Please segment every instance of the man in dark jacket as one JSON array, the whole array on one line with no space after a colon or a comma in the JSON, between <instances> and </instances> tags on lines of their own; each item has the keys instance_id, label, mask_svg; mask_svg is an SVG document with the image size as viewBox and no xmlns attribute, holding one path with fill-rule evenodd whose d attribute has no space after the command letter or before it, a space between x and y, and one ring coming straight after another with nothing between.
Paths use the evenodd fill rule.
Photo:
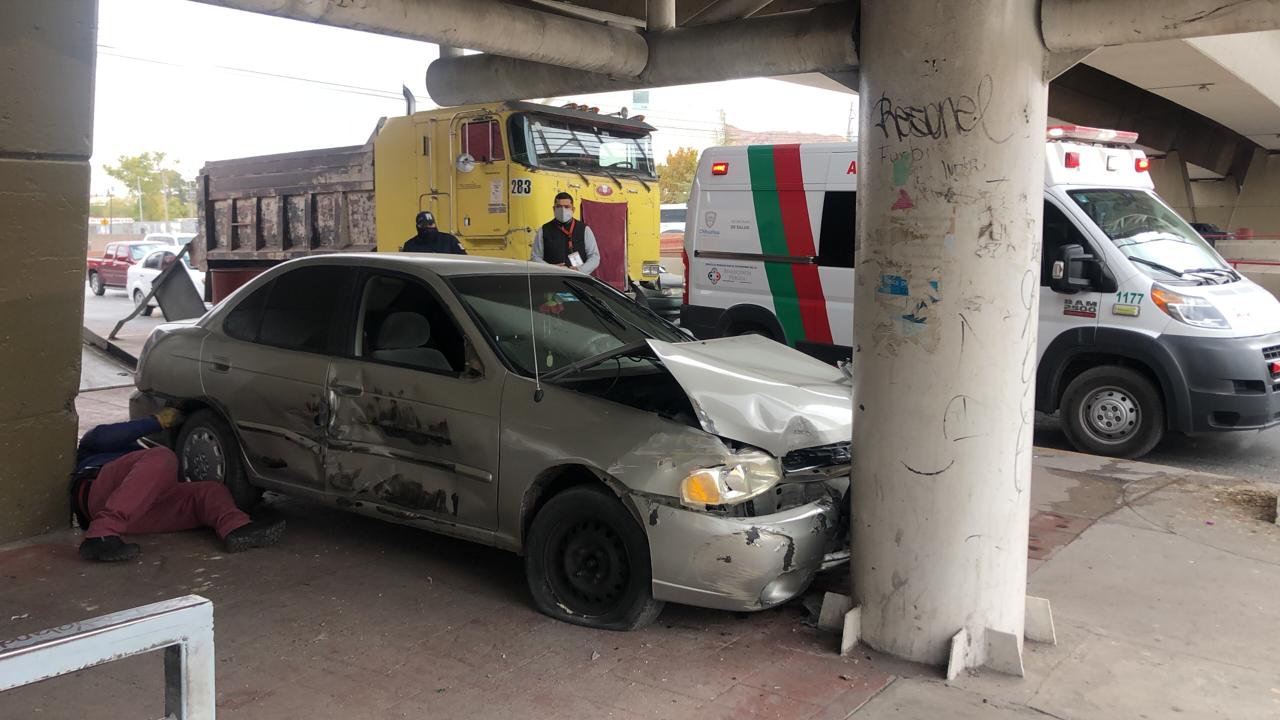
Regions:
<instances>
[{"instance_id":1,"label":"man in dark jacket","mask_svg":"<svg viewBox=\"0 0 1280 720\"><path fill-rule=\"evenodd\" d=\"M401 252L437 253L466 255L466 253L456 236L439 231L433 213L424 211L417 214L415 221L418 232L403 245Z\"/></svg>"},{"instance_id":2,"label":"man in dark jacket","mask_svg":"<svg viewBox=\"0 0 1280 720\"><path fill-rule=\"evenodd\" d=\"M555 198L553 207L554 219L544 225L535 233L530 260L574 269L589 275L599 266L600 257L595 237L590 227L574 218L574 199L568 192L559 192Z\"/></svg>"},{"instance_id":3,"label":"man in dark jacket","mask_svg":"<svg viewBox=\"0 0 1280 720\"><path fill-rule=\"evenodd\" d=\"M139 545L122 541L121 535L177 532L205 526L214 528L229 553L270 545L279 540L285 525L283 519L270 522L253 521L236 507L228 489L220 482L178 482L178 457L167 447L142 448L138 440L180 423L182 414L170 407L153 416L132 421L98 426L86 433L79 443L70 491L72 509L85 537L78 550L85 560L116 561L132 559L141 551Z\"/></svg>"}]
</instances>

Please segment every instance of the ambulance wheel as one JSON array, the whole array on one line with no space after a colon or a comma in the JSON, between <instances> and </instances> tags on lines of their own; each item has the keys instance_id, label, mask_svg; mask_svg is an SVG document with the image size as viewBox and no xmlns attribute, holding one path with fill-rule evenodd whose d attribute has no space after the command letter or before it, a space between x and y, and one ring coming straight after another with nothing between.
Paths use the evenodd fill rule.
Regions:
<instances>
[{"instance_id":1,"label":"ambulance wheel","mask_svg":"<svg viewBox=\"0 0 1280 720\"><path fill-rule=\"evenodd\" d=\"M1164 405L1158 388L1147 378L1133 369L1117 366L1103 366L1084 371L1070 383L1064 392L1061 405L1064 432L1072 446L1079 451L1100 455L1130 459L1140 457L1151 451L1163 437L1165 430Z\"/></svg>"}]
</instances>

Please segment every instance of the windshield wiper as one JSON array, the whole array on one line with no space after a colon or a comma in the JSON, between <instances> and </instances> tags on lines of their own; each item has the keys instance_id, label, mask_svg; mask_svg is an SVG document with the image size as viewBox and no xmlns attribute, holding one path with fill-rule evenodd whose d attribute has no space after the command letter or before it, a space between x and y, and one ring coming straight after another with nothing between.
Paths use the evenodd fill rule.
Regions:
<instances>
[{"instance_id":1,"label":"windshield wiper","mask_svg":"<svg viewBox=\"0 0 1280 720\"><path fill-rule=\"evenodd\" d=\"M542 381L550 382L569 374L575 374L600 364L616 357L633 354L644 348L648 347L646 338L616 347L610 350L579 360L548 373L542 375Z\"/></svg>"},{"instance_id":2,"label":"windshield wiper","mask_svg":"<svg viewBox=\"0 0 1280 720\"><path fill-rule=\"evenodd\" d=\"M1240 280L1240 275L1236 270L1229 268L1203 268L1187 270L1186 273L1191 274L1199 273L1210 274L1225 274L1233 280Z\"/></svg>"},{"instance_id":3,"label":"windshield wiper","mask_svg":"<svg viewBox=\"0 0 1280 720\"><path fill-rule=\"evenodd\" d=\"M1182 278L1188 273L1175 270L1169 267L1156 262L1135 256L1126 256L1128 260L1148 266L1175 277Z\"/></svg>"}]
</instances>

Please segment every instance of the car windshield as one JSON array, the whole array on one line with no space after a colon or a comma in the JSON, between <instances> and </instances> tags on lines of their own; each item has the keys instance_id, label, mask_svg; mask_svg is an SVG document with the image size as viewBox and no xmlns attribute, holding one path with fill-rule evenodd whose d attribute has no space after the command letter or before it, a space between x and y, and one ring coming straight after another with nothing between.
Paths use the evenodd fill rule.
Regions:
<instances>
[{"instance_id":1,"label":"car windshield","mask_svg":"<svg viewBox=\"0 0 1280 720\"><path fill-rule=\"evenodd\" d=\"M159 243L143 244L130 246L130 256L133 261L140 261L149 253L157 248L164 247L164 245Z\"/></svg>"},{"instance_id":2,"label":"car windshield","mask_svg":"<svg viewBox=\"0 0 1280 720\"><path fill-rule=\"evenodd\" d=\"M530 115L527 119L529 138L538 166L549 168L563 168L585 172L596 172L639 175L648 178L656 177L652 159L653 155L650 135L645 132L593 126L587 122Z\"/></svg>"},{"instance_id":3,"label":"car windshield","mask_svg":"<svg viewBox=\"0 0 1280 720\"><path fill-rule=\"evenodd\" d=\"M1068 191L1071 197L1124 254L1147 272L1161 273L1161 279L1168 277L1208 282L1211 277L1236 279L1238 277L1209 244L1179 216L1148 192L1134 189L1092 189Z\"/></svg>"},{"instance_id":4,"label":"car windshield","mask_svg":"<svg viewBox=\"0 0 1280 720\"><path fill-rule=\"evenodd\" d=\"M545 374L583 360L652 338L672 342L683 342L689 340L679 329L594 280L561 275L530 275L465 276L452 278L451 283L475 315L501 354L522 374L532 377L536 360L537 372ZM651 361L638 356L608 363L609 372L615 372L624 364L649 366Z\"/></svg>"}]
</instances>

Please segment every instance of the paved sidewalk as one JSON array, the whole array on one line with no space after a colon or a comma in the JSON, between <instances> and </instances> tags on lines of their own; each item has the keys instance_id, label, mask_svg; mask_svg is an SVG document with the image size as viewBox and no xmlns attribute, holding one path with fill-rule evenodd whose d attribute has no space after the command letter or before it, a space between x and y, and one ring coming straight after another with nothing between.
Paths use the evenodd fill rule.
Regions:
<instances>
[{"instance_id":1,"label":"paved sidewalk","mask_svg":"<svg viewBox=\"0 0 1280 720\"><path fill-rule=\"evenodd\" d=\"M519 557L291 499L275 503L290 522L284 543L274 548L226 556L208 531L143 538L139 562L93 566L75 558L79 534L68 530L0 550L0 639L183 594L197 593L214 601L219 718L850 718L1280 718L1280 527L1266 522L1274 512L1274 488L1153 466L1038 449L1035 462L1029 592L1052 600L1060 644L1026 646L1027 678L1020 680L982 671L945 683L939 670L893 661L866 649L847 659L835 655L838 638L814 630L802 601L759 614L735 614L670 605L654 626L634 634L593 631L552 621L531 610ZM161 656L153 653L0 695L1 718L159 717L162 711ZM81 396L82 418L108 421L126 405L128 389ZM820 586L844 588L847 571L820 576Z\"/></svg>"}]
</instances>

